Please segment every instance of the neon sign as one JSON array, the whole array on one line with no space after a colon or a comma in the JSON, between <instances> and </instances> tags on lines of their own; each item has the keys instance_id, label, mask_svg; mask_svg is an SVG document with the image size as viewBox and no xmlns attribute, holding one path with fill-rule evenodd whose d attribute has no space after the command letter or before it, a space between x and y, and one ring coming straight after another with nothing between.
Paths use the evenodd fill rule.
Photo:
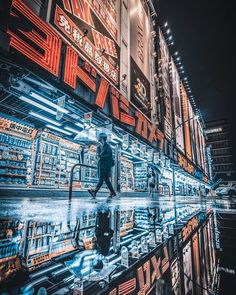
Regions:
<instances>
[{"instance_id":1,"label":"neon sign","mask_svg":"<svg viewBox=\"0 0 236 295\"><path fill-rule=\"evenodd\" d=\"M147 294L152 288L158 279L160 279L169 268L170 264L169 260L169 256L167 246L164 246L163 250L162 248L163 255L156 254L146 261L140 266L136 270L135 277L123 282L109 292L109 295L124 295L129 294L132 292L136 292L133 294L143 295Z\"/></svg>"},{"instance_id":2,"label":"neon sign","mask_svg":"<svg viewBox=\"0 0 236 295\"><path fill-rule=\"evenodd\" d=\"M76 90L79 78L95 95L95 105L103 110L110 94L111 98L111 113L113 118L126 125L132 127L134 132L152 144L155 142L159 143L159 147L163 150L164 134L148 119L139 111L131 109L129 101L114 87L110 83L106 78L102 77L97 80L97 71L89 62L84 61L82 66L79 62L80 54L73 48L66 43L64 70L62 78L65 84ZM8 31L11 37L10 46L15 49L50 73L59 78L59 68L62 58L62 40L52 28L42 20L27 7L22 0L13 0L12 5L12 13L17 16L30 21L33 27L30 33L24 32L11 27Z\"/></svg>"}]
</instances>

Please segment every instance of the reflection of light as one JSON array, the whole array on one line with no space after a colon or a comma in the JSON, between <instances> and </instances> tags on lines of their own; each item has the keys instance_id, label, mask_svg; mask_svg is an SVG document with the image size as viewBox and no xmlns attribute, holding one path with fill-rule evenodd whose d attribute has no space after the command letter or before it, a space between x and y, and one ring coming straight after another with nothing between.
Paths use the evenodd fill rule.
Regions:
<instances>
[{"instance_id":1,"label":"reflection of light","mask_svg":"<svg viewBox=\"0 0 236 295\"><path fill-rule=\"evenodd\" d=\"M24 96L20 96L19 98L24 101L41 109L45 111L54 115L58 114L57 113L57 112L40 104Z\"/></svg>"},{"instance_id":2,"label":"reflection of light","mask_svg":"<svg viewBox=\"0 0 236 295\"><path fill-rule=\"evenodd\" d=\"M75 123L75 125L80 127L83 128L85 126L83 124L78 122L79 123Z\"/></svg>"},{"instance_id":3,"label":"reflection of light","mask_svg":"<svg viewBox=\"0 0 236 295\"><path fill-rule=\"evenodd\" d=\"M73 134L62 129L56 127L49 124L48 124L45 126L49 128L57 131L63 133L67 135L71 135Z\"/></svg>"},{"instance_id":4,"label":"reflection of light","mask_svg":"<svg viewBox=\"0 0 236 295\"><path fill-rule=\"evenodd\" d=\"M29 114L33 116L43 120L44 121L51 123L57 126L61 126L61 124L54 120L48 118L44 116L39 114L32 111L30 111Z\"/></svg>"},{"instance_id":5,"label":"reflection of light","mask_svg":"<svg viewBox=\"0 0 236 295\"><path fill-rule=\"evenodd\" d=\"M38 94L34 92L33 93L32 91L31 96L34 98L54 108L63 113L64 113L68 114L69 112L70 111L66 110L65 109L50 101L46 99Z\"/></svg>"}]
</instances>

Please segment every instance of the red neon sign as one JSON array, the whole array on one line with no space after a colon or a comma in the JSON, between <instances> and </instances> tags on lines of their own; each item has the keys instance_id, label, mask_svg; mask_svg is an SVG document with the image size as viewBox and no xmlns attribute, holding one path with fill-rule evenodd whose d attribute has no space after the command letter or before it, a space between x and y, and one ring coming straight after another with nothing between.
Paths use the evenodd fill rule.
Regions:
<instances>
[{"instance_id":1,"label":"red neon sign","mask_svg":"<svg viewBox=\"0 0 236 295\"><path fill-rule=\"evenodd\" d=\"M139 295L144 295L148 294L153 286L157 280L161 278L164 273L166 272L170 265L169 262L169 258L167 246L164 246L163 250L163 255L159 256L160 255L154 255L140 266L136 271L135 277L124 282L123 282L115 288L110 291L108 295L127 295L133 293Z\"/></svg>"},{"instance_id":2,"label":"red neon sign","mask_svg":"<svg viewBox=\"0 0 236 295\"><path fill-rule=\"evenodd\" d=\"M62 40L50 26L49 26L26 6L22 0L13 0L12 5L13 10L15 10L11 12L20 17L22 16L31 21L31 23L41 31L41 33L33 29L31 32L25 32L21 30L18 30L19 35L24 35L30 42L27 42L17 35L9 28L8 33L11 37L10 46L14 48L33 61L57 77L59 73L59 66L61 54L61 50ZM44 51L43 54L29 44L32 42Z\"/></svg>"},{"instance_id":3,"label":"red neon sign","mask_svg":"<svg viewBox=\"0 0 236 295\"><path fill-rule=\"evenodd\" d=\"M123 96L119 92L116 88L111 86L109 81L103 77L100 78L100 82L96 81L97 75L97 71L88 62L84 62L84 68L79 63L79 53L67 44L66 47L63 81L73 89L77 89L77 80L79 79L92 90L96 95L94 104L103 109L105 105L110 88L111 96L111 109L113 117L122 123L127 125L133 127L135 132L143 138L147 140L151 143L156 142L160 142L160 148L163 148L164 136L162 132L154 125L139 111L131 111L130 102ZM12 5L12 13L28 19L41 33L33 29L30 33L15 29L9 29L8 32L11 37L10 45L25 56L58 78L59 74L59 68L61 56L62 39L58 36L56 32L25 5L22 0L13 0ZM69 1L64 1L64 4L67 9L70 9ZM29 44L25 39L26 36L29 41ZM34 44L36 48L34 48L32 44ZM40 51L36 49L40 47Z\"/></svg>"}]
</instances>

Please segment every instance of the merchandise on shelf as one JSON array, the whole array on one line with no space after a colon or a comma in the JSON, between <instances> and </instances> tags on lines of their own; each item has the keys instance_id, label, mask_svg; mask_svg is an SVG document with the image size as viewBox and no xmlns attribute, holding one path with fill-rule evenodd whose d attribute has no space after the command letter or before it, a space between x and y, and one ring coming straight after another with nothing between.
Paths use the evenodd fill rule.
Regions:
<instances>
[{"instance_id":1,"label":"merchandise on shelf","mask_svg":"<svg viewBox=\"0 0 236 295\"><path fill-rule=\"evenodd\" d=\"M27 268L34 267L38 265L64 253L70 252L74 250L78 247L78 235L79 227L77 223L74 227L67 228L63 228L62 223L56 224L49 222L35 222L29 221L28 224L24 250L25 262Z\"/></svg>"},{"instance_id":2,"label":"merchandise on shelf","mask_svg":"<svg viewBox=\"0 0 236 295\"><path fill-rule=\"evenodd\" d=\"M128 159L127 157L123 156L121 156L121 191L133 191L134 189L134 167L133 162Z\"/></svg>"},{"instance_id":3,"label":"merchandise on shelf","mask_svg":"<svg viewBox=\"0 0 236 295\"><path fill-rule=\"evenodd\" d=\"M147 163L141 162L142 163L138 162L140 163L134 163L134 180L135 190L138 191L146 191L147 189Z\"/></svg>"},{"instance_id":4,"label":"merchandise on shelf","mask_svg":"<svg viewBox=\"0 0 236 295\"><path fill-rule=\"evenodd\" d=\"M20 252L22 247L24 230L24 222L19 221L7 220L1 220L0 227L0 274L1 272L0 278L0 282L17 271L21 268L20 257Z\"/></svg>"},{"instance_id":5,"label":"merchandise on shelf","mask_svg":"<svg viewBox=\"0 0 236 295\"><path fill-rule=\"evenodd\" d=\"M60 152L60 163L58 168L59 172L60 186L67 186L69 185L69 181L72 168L75 164L81 163L81 152L82 148L81 145L65 140L61 139L60 142L59 148ZM75 171L74 179L76 180L81 180L79 179L80 175L80 170L78 167ZM78 182L74 182L74 183L77 187L81 187L81 182L79 181Z\"/></svg>"},{"instance_id":6,"label":"merchandise on shelf","mask_svg":"<svg viewBox=\"0 0 236 295\"><path fill-rule=\"evenodd\" d=\"M134 210L122 210L120 213L120 237L127 235L127 231L131 229L133 229L134 225Z\"/></svg>"},{"instance_id":7,"label":"merchandise on shelf","mask_svg":"<svg viewBox=\"0 0 236 295\"><path fill-rule=\"evenodd\" d=\"M38 151L36 159L35 171L34 180L34 184L40 186L64 187L69 185L69 182L71 170L74 165L81 162L81 145L63 139L59 137L43 131L38 139ZM75 172L75 179L79 179L79 168ZM79 186L78 182L76 186Z\"/></svg>"},{"instance_id":8,"label":"merchandise on shelf","mask_svg":"<svg viewBox=\"0 0 236 295\"><path fill-rule=\"evenodd\" d=\"M35 164L34 185L43 186L55 186L59 184L59 180L58 176L59 176L58 170L59 160L59 146L60 138L51 134L46 132L42 132L38 139L37 154Z\"/></svg>"},{"instance_id":9,"label":"merchandise on shelf","mask_svg":"<svg viewBox=\"0 0 236 295\"><path fill-rule=\"evenodd\" d=\"M0 186L32 186L32 161L34 153L34 143L33 141L37 131L33 128L6 118L0 117Z\"/></svg>"},{"instance_id":10,"label":"merchandise on shelf","mask_svg":"<svg viewBox=\"0 0 236 295\"><path fill-rule=\"evenodd\" d=\"M94 186L98 179L98 176L97 169L89 168L84 168L82 169L83 173L83 178L82 176L83 182L83 188L85 188L87 189ZM91 145L91 146L85 149L84 154L84 164L92 166L97 167L97 163L98 161L96 157L96 152L97 148L95 145Z\"/></svg>"},{"instance_id":11,"label":"merchandise on shelf","mask_svg":"<svg viewBox=\"0 0 236 295\"><path fill-rule=\"evenodd\" d=\"M82 243L82 245L85 249L90 250L94 248L95 227L96 221L96 214L94 211L91 211L87 212L83 212L80 218L80 228L79 239Z\"/></svg>"}]
</instances>

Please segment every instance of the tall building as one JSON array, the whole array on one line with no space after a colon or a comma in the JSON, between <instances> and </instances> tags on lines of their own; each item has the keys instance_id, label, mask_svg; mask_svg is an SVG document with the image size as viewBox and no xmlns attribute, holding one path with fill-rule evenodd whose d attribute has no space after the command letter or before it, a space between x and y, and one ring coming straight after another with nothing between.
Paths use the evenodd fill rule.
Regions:
<instances>
[{"instance_id":1,"label":"tall building","mask_svg":"<svg viewBox=\"0 0 236 295\"><path fill-rule=\"evenodd\" d=\"M227 119L221 119L219 120L215 120L206 123L207 144L211 147L213 171L213 179L216 183L216 181L221 178L223 183L235 180L235 168L233 156L233 152L231 139L230 128L229 123Z\"/></svg>"}]
</instances>

